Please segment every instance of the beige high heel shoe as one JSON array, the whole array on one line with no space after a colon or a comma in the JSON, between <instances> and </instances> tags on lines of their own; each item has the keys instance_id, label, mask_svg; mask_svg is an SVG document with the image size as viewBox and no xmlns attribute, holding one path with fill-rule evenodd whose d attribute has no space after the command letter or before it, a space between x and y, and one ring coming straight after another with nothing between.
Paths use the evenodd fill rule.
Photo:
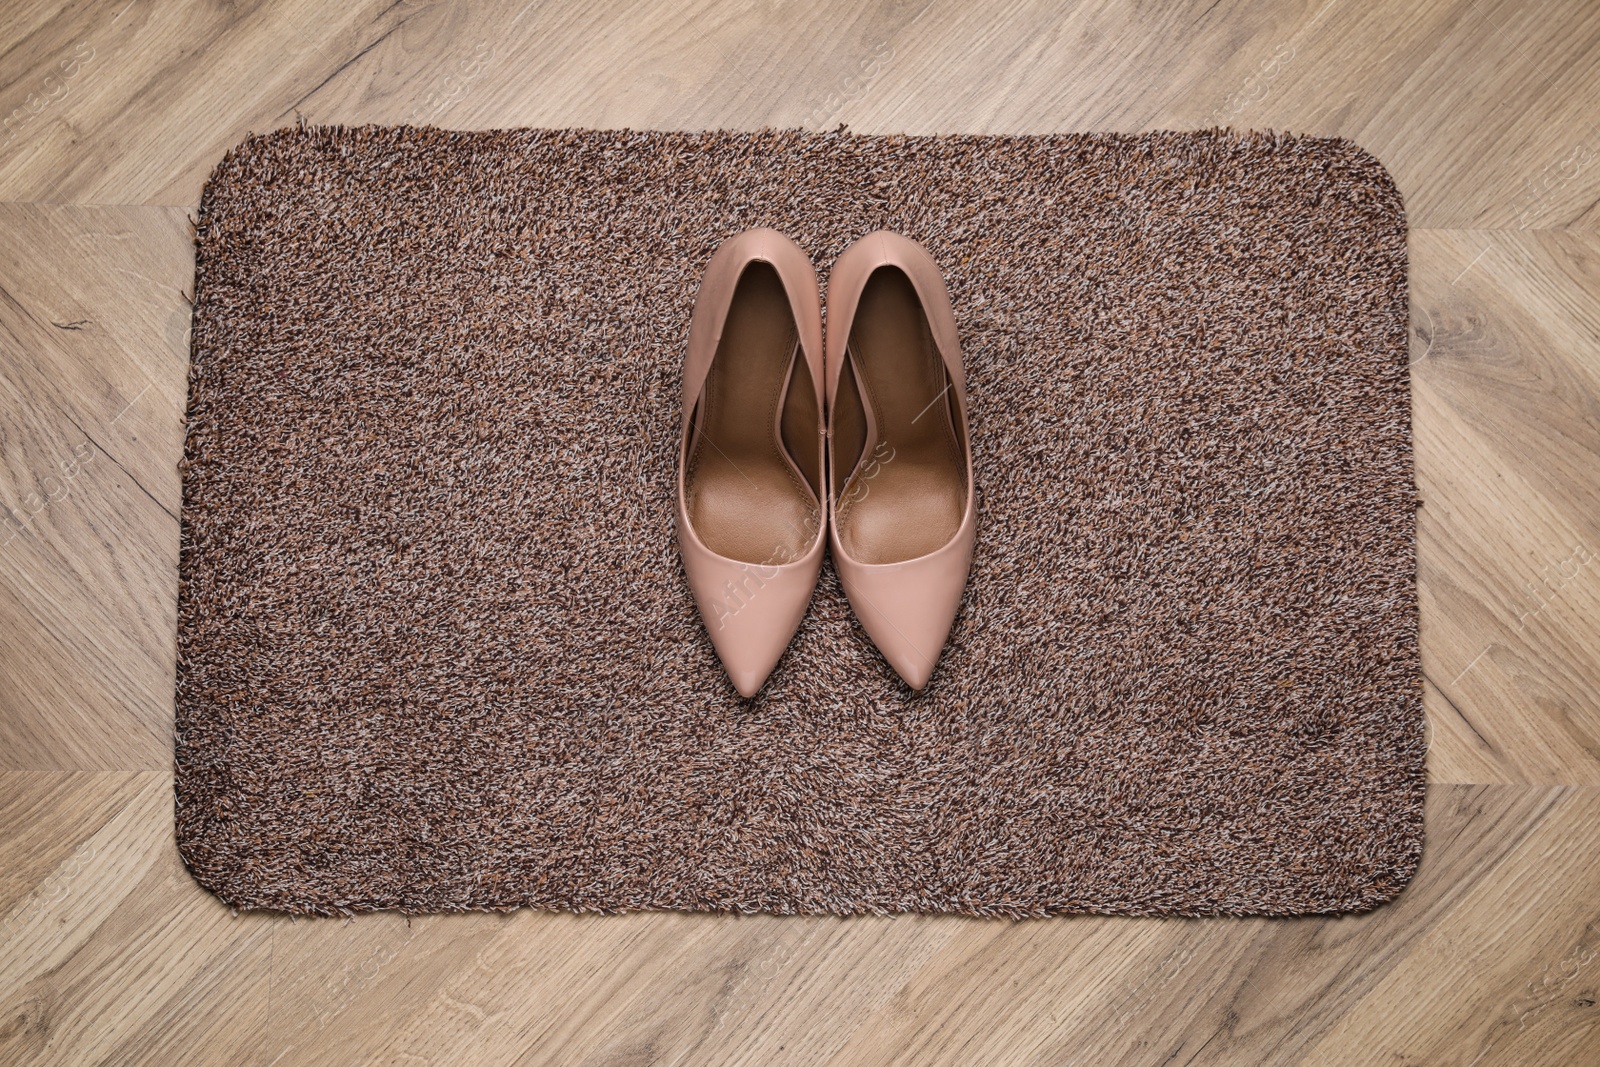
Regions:
<instances>
[{"instance_id":1,"label":"beige high heel shoe","mask_svg":"<svg viewBox=\"0 0 1600 1067\"><path fill-rule=\"evenodd\" d=\"M825 440L822 426L823 352L817 276L806 254L788 238L770 229L754 229L725 240L708 263L693 311L684 366L676 522L680 555L700 613L727 673L741 695L751 697L760 689L799 626L816 586L823 555Z\"/></svg>"},{"instance_id":2,"label":"beige high heel shoe","mask_svg":"<svg viewBox=\"0 0 1600 1067\"><path fill-rule=\"evenodd\" d=\"M845 593L871 639L907 684L919 690L927 684L956 615L970 568L977 525L962 354L948 292L936 263L920 244L888 231L876 231L851 244L838 258L829 279L826 355L830 481L829 529L833 558Z\"/></svg>"}]
</instances>

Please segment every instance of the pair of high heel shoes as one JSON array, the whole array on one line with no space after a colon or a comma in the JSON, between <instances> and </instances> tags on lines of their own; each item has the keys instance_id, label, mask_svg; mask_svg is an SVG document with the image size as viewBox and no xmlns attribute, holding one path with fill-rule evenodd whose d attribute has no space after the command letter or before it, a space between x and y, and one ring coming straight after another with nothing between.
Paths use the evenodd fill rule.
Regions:
<instances>
[{"instance_id":1,"label":"pair of high heel shoes","mask_svg":"<svg viewBox=\"0 0 1600 1067\"><path fill-rule=\"evenodd\" d=\"M840 255L829 278L826 347L817 276L804 250L776 230L754 229L724 241L709 263L694 306L685 359L676 523L684 570L716 651L741 696L757 693L792 638L811 600L827 541L844 591L868 635L904 681L919 691L928 682L960 604L975 540L975 507L962 356L948 292L936 263L921 244L883 230L861 237Z\"/></svg>"}]
</instances>

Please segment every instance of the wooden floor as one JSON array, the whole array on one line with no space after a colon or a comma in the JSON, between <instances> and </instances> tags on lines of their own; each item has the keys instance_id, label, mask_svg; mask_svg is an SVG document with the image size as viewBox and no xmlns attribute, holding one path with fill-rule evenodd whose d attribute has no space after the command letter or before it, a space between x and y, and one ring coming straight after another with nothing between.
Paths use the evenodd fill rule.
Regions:
<instances>
[{"instance_id":1,"label":"wooden floor","mask_svg":"<svg viewBox=\"0 0 1600 1067\"><path fill-rule=\"evenodd\" d=\"M1600 3L1497 0L997 3L755 0L482 4L423 0L222 4L197 0L10 0L0 12L0 507L0 1038L0 1063L914 1064L1600 1064L1600 129ZM1431 739L1427 855L1398 902L1365 916L1292 920L867 920L519 914L308 922L230 912L187 877L173 846L171 778L176 573L193 209L210 168L239 138L304 121L678 128L847 125L861 132L1035 132L1232 126L1351 136L1395 174L1410 210L1423 649Z\"/></svg>"}]
</instances>

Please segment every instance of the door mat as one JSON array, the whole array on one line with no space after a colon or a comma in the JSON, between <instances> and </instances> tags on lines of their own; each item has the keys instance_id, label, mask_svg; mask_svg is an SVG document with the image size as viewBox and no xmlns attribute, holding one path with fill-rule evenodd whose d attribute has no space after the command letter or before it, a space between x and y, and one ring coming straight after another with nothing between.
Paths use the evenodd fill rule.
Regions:
<instances>
[{"instance_id":1,"label":"door mat","mask_svg":"<svg viewBox=\"0 0 1600 1067\"><path fill-rule=\"evenodd\" d=\"M1346 140L1218 132L1022 137L520 130L475 133L375 127L295 129L247 139L216 167L200 207L184 487L177 686L177 842L196 878L232 906L317 914L510 908L943 913L1021 917L1060 913L1287 914L1370 908L1399 893L1420 857L1424 780L1407 353L1406 231L1401 195L1378 162ZM854 620L830 567L794 643L756 700L740 700L721 670L685 583L671 531L680 362L699 275L719 241L753 225L794 236L824 273L851 239L884 226L923 242L946 270L967 356L980 523L967 598L930 686L919 696L901 685Z\"/></svg>"}]
</instances>

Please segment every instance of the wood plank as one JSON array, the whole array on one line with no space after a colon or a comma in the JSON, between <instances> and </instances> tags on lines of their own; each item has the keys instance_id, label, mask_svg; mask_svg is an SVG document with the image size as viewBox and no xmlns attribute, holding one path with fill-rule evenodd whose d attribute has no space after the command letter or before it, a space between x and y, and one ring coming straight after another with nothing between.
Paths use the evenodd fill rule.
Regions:
<instances>
[{"instance_id":1,"label":"wood plank","mask_svg":"<svg viewBox=\"0 0 1600 1067\"><path fill-rule=\"evenodd\" d=\"M1600 220L1600 125L1583 103L1600 93L1600 65L1588 61L1600 40L1600 10L1576 0L1530 14L1508 0L1456 0L1402 8L1314 0L1217 6L1193 0L1148 12L1108 0L1061 9L1042 0L1016 0L979 9L948 0L862 7L840 0L802 7L757 0L731 5L696 0L676 8L637 2L619 8L534 2L484 12L468 5L362 2L329 17L301 1L242 10L110 0L45 23L20 17L21 42L5 54L4 86L17 120L0 163L0 198L64 202L193 203L215 159L246 134L292 123L430 122L467 128L517 125L679 127L848 124L863 131L996 132L1237 126L1350 136L1394 169L1418 226L1547 226Z\"/></svg>"},{"instance_id":2,"label":"wood plank","mask_svg":"<svg viewBox=\"0 0 1600 1067\"><path fill-rule=\"evenodd\" d=\"M1466 888L1448 920L1417 930L1404 960L1324 1034L1301 1063L1336 1064L1349 1062L1349 1049L1361 1048L1366 1062L1449 1063L1592 1063L1600 1043L1600 1013L1595 1012L1595 993L1600 977L1600 791L1548 790L1549 812L1504 860Z\"/></svg>"},{"instance_id":3,"label":"wood plank","mask_svg":"<svg viewBox=\"0 0 1600 1067\"><path fill-rule=\"evenodd\" d=\"M0 914L11 914L31 896L77 879L89 857L75 854L88 838L103 827L124 808L140 782L135 772L96 773L22 772L0 771L0 823L7 831L0 839ZM48 880L59 875L58 881L45 888Z\"/></svg>"},{"instance_id":4,"label":"wood plank","mask_svg":"<svg viewBox=\"0 0 1600 1067\"><path fill-rule=\"evenodd\" d=\"M187 208L113 208L0 204L0 340L7 357L0 367L0 393L12 409L48 413L68 430L87 435L164 507L175 512L180 487L175 464L182 448L182 414L187 393L189 297L193 287L193 236ZM7 448L8 460L24 447L20 441Z\"/></svg>"},{"instance_id":5,"label":"wood plank","mask_svg":"<svg viewBox=\"0 0 1600 1067\"><path fill-rule=\"evenodd\" d=\"M980 925L956 939L828 1062L835 1064L941 1063L1297 1063L1339 1019L1366 1003L1393 972L1406 965L1418 940L1432 935L1472 943L1504 917L1470 905L1480 884L1501 885L1509 872L1556 871L1560 887L1588 882L1600 872L1592 856L1572 854L1554 868L1543 842L1566 832L1585 836L1600 827L1596 794L1587 790L1569 807L1561 790L1537 792L1517 787L1446 786L1430 789L1428 847L1415 880L1395 902L1367 915L1247 920L1175 920L1152 924L1093 918L1058 924ZM1408 993L1422 1004L1448 1000L1456 1010L1462 991L1420 974ZM1545 961L1531 947L1507 963L1506 972L1536 974ZM1557 888L1551 893L1578 911L1597 909ZM1530 910L1519 920L1532 928L1540 921Z\"/></svg>"},{"instance_id":6,"label":"wood plank","mask_svg":"<svg viewBox=\"0 0 1600 1067\"><path fill-rule=\"evenodd\" d=\"M0 691L0 767L15 769L164 769L170 767L180 483L189 309L184 291L192 286L192 246L184 209L92 208L0 205L0 389L8 414L0 429L0 562L0 625L5 631L11 682Z\"/></svg>"},{"instance_id":7,"label":"wood plank","mask_svg":"<svg viewBox=\"0 0 1600 1067\"><path fill-rule=\"evenodd\" d=\"M100 825L82 819L78 806L63 806L43 816L53 831L75 847L0 924L6 952L0 963L0 1055L7 1062L47 1064L123 1063L158 1064L191 1061L199 1049L214 1062L255 1063L263 1035L269 920L261 916L231 917L227 908L201 890L183 868L171 840L171 773L94 776L117 811ZM38 779L0 774L0 788L8 796Z\"/></svg>"},{"instance_id":8,"label":"wood plank","mask_svg":"<svg viewBox=\"0 0 1600 1067\"><path fill-rule=\"evenodd\" d=\"M1600 407L1600 302L1593 293L1600 276L1600 242L1588 235L1493 231L1418 231L1412 239L1414 428L1419 488L1419 574L1429 715L1434 727L1430 772L1434 781L1505 781L1600 784L1600 595L1600 424L1593 415Z\"/></svg>"},{"instance_id":9,"label":"wood plank","mask_svg":"<svg viewBox=\"0 0 1600 1067\"><path fill-rule=\"evenodd\" d=\"M1584 1003L1600 920L1600 789L1437 786L1430 791L1430 844L1416 880L1395 903L1364 915L1275 920L1133 920L1099 917L1000 924L937 916L850 920L648 914L621 918L533 913L293 922L259 914L234 918L184 874L170 845L170 779L148 774L104 779L122 805L112 818L61 815L55 828L75 845L6 920L8 963L0 989L11 1028L4 1048L32 1048L50 1062L173 1062L182 1050L219 1042L248 1063L489 1062L1011 1063L1302 1062L1357 1047L1390 1049L1426 1062L1466 1062L1481 1049L1523 1049L1511 1062L1559 1062L1595 1024Z\"/></svg>"}]
</instances>

